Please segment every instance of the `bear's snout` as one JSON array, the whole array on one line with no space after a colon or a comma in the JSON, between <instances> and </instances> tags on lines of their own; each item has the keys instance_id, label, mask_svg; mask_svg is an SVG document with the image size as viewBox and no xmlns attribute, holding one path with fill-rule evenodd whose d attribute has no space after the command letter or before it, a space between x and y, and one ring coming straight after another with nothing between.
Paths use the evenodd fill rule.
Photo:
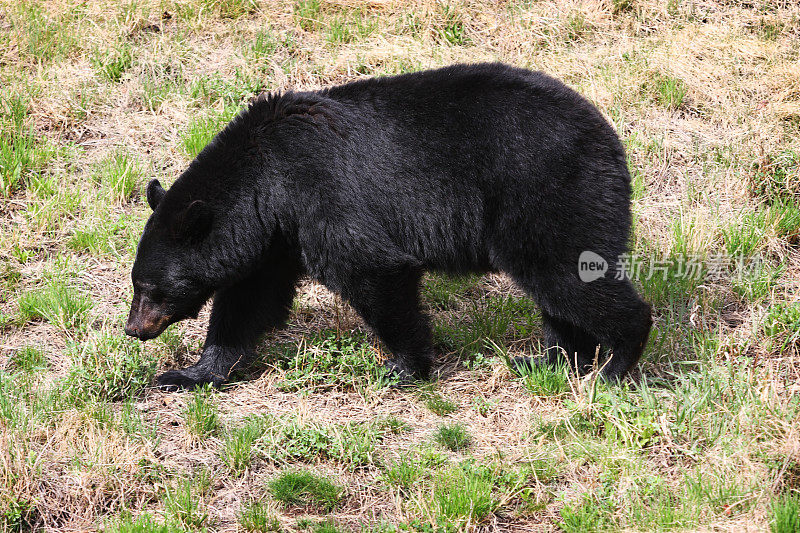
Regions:
<instances>
[{"instance_id":1,"label":"bear's snout","mask_svg":"<svg viewBox=\"0 0 800 533\"><path fill-rule=\"evenodd\" d=\"M125 333L130 336L138 338L143 341L155 338L161 334L171 322L170 321L171 317L163 313L159 308L145 296L135 293L133 299L129 316L125 328Z\"/></svg>"}]
</instances>

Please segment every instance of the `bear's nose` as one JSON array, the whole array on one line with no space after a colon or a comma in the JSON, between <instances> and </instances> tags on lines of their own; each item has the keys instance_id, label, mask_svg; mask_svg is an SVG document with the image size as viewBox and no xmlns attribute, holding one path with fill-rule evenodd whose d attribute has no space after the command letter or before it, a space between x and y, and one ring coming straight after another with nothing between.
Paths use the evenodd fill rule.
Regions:
<instances>
[{"instance_id":1,"label":"bear's nose","mask_svg":"<svg viewBox=\"0 0 800 533\"><path fill-rule=\"evenodd\" d=\"M139 327L135 325L127 324L124 330L127 335L138 338L140 336L141 332L140 328Z\"/></svg>"}]
</instances>

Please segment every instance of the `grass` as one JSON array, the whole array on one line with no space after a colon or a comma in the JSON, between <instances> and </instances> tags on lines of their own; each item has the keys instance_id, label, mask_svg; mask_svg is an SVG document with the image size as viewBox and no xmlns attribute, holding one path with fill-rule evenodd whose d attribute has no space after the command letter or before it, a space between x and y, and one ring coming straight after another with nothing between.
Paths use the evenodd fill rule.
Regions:
<instances>
[{"instance_id":1,"label":"grass","mask_svg":"<svg viewBox=\"0 0 800 533\"><path fill-rule=\"evenodd\" d=\"M426 476L426 472L425 465L414 461L411 457L405 456L388 466L383 476L387 484L407 492L411 490L420 479Z\"/></svg>"},{"instance_id":2,"label":"grass","mask_svg":"<svg viewBox=\"0 0 800 533\"><path fill-rule=\"evenodd\" d=\"M293 417L250 416L238 427L224 429L220 458L233 476L243 475L255 460L277 464L292 463L313 463L321 459L334 462L350 470L360 470L377 463L377 450L380 444L388 435L401 433L406 428L393 418L367 422L333 423L327 424L319 422L303 421Z\"/></svg>"},{"instance_id":3,"label":"grass","mask_svg":"<svg viewBox=\"0 0 800 533\"><path fill-rule=\"evenodd\" d=\"M458 423L440 425L433 436L434 440L443 447L454 452L463 450L470 446L472 439L467 430L462 424Z\"/></svg>"},{"instance_id":4,"label":"grass","mask_svg":"<svg viewBox=\"0 0 800 533\"><path fill-rule=\"evenodd\" d=\"M442 321L434 324L434 341L444 349L457 353L467 365L485 359L485 354L490 352L486 346L503 345L510 336L527 336L534 332L535 325L539 321L538 312L530 299L523 298L503 296L469 301L466 313L470 318L466 324L460 321Z\"/></svg>"},{"instance_id":5,"label":"grass","mask_svg":"<svg viewBox=\"0 0 800 533\"><path fill-rule=\"evenodd\" d=\"M148 358L141 345L125 338L107 333L93 333L80 342L75 341L70 344L67 351L71 360L69 372L63 382L64 392L77 403L92 399L99 401L115 402L137 397L150 385L156 369L154 361Z\"/></svg>"},{"instance_id":6,"label":"grass","mask_svg":"<svg viewBox=\"0 0 800 533\"><path fill-rule=\"evenodd\" d=\"M20 296L17 302L19 313L20 321L24 323L36 320L43 320L70 334L86 323L93 305L90 297L80 290L62 280L53 280L43 288L27 292Z\"/></svg>"},{"instance_id":7,"label":"grass","mask_svg":"<svg viewBox=\"0 0 800 533\"><path fill-rule=\"evenodd\" d=\"M344 492L342 488L326 478L309 471L291 471L283 473L269 484L270 491L274 498L285 505L296 506L308 506L317 507L323 511L330 511L342 500Z\"/></svg>"},{"instance_id":8,"label":"grass","mask_svg":"<svg viewBox=\"0 0 800 533\"><path fill-rule=\"evenodd\" d=\"M21 348L12 354L8 360L8 364L13 368L26 373L32 373L41 371L47 369L47 360L45 354L41 349L28 345Z\"/></svg>"},{"instance_id":9,"label":"grass","mask_svg":"<svg viewBox=\"0 0 800 533\"><path fill-rule=\"evenodd\" d=\"M204 148L234 115L235 109L227 109L221 113L195 119L190 122L182 137L182 147L186 155L190 157L194 157L201 152Z\"/></svg>"},{"instance_id":10,"label":"grass","mask_svg":"<svg viewBox=\"0 0 800 533\"><path fill-rule=\"evenodd\" d=\"M684 103L687 91L686 86L682 80L669 76L660 75L655 77L654 83L656 91L656 98L657 102L668 109L673 110L679 109Z\"/></svg>"},{"instance_id":11,"label":"grass","mask_svg":"<svg viewBox=\"0 0 800 533\"><path fill-rule=\"evenodd\" d=\"M570 368L566 363L554 368L548 365L538 364L533 363L531 364L525 364L513 369L520 375L525 386L533 395L540 396L555 396L563 394L570 390L569 384Z\"/></svg>"},{"instance_id":12,"label":"grass","mask_svg":"<svg viewBox=\"0 0 800 533\"><path fill-rule=\"evenodd\" d=\"M218 408L214 394L214 389L209 385L196 388L192 394L183 412L185 421L188 429L191 434L201 439L206 438L216 433L220 427Z\"/></svg>"},{"instance_id":13,"label":"grass","mask_svg":"<svg viewBox=\"0 0 800 533\"><path fill-rule=\"evenodd\" d=\"M224 464L236 475L241 475L251 465L254 443L262 436L266 429L263 419L257 418L252 418L246 422L243 426L227 431L225 437L221 454L221 458Z\"/></svg>"},{"instance_id":14,"label":"grass","mask_svg":"<svg viewBox=\"0 0 800 533\"><path fill-rule=\"evenodd\" d=\"M245 531L263 533L281 531L280 521L276 518L274 511L266 503L259 501L253 501L246 504L238 515L238 522Z\"/></svg>"},{"instance_id":15,"label":"grass","mask_svg":"<svg viewBox=\"0 0 800 533\"><path fill-rule=\"evenodd\" d=\"M193 530L200 529L208 524L209 517L201 501L200 491L193 480L188 479L180 482L178 486L174 488L168 488L166 492L165 503L167 514L173 523L179 525L183 528Z\"/></svg>"},{"instance_id":16,"label":"grass","mask_svg":"<svg viewBox=\"0 0 800 533\"><path fill-rule=\"evenodd\" d=\"M495 511L500 503L494 493L495 486L487 477L478 472L462 467L452 467L442 471L433 479L425 500L416 502L424 508L429 517L429 521L446 530L455 530L463 528L469 524L479 524L487 519Z\"/></svg>"},{"instance_id":17,"label":"grass","mask_svg":"<svg viewBox=\"0 0 800 533\"><path fill-rule=\"evenodd\" d=\"M773 533L787 533L800 530L800 498L797 493L788 493L777 498L772 502L770 510L772 516L770 524L770 531Z\"/></svg>"},{"instance_id":18,"label":"grass","mask_svg":"<svg viewBox=\"0 0 800 533\"><path fill-rule=\"evenodd\" d=\"M334 389L354 390L366 395L371 390L383 388L392 384L392 379L378 361L373 347L363 334L341 335L332 331L323 331L296 345L292 344L273 347L272 356L277 358L276 362L284 371L279 387L286 391L301 391L308 393Z\"/></svg>"},{"instance_id":19,"label":"grass","mask_svg":"<svg viewBox=\"0 0 800 533\"><path fill-rule=\"evenodd\" d=\"M129 515L125 516L119 520L111 523L107 529L108 533L177 533L180 529L170 525L161 523L156 520L149 514L145 513L136 517Z\"/></svg>"},{"instance_id":20,"label":"grass","mask_svg":"<svg viewBox=\"0 0 800 533\"><path fill-rule=\"evenodd\" d=\"M121 150L116 152L100 164L95 177L95 181L100 187L102 192L113 202L122 202L130 200L133 194L141 184L144 172L140 162L133 156Z\"/></svg>"},{"instance_id":21,"label":"grass","mask_svg":"<svg viewBox=\"0 0 800 533\"><path fill-rule=\"evenodd\" d=\"M771 307L766 315L763 326L766 337L770 347L773 347L783 353L787 351L796 352L800 341L800 304L795 303L790 305L782 304Z\"/></svg>"},{"instance_id":22,"label":"grass","mask_svg":"<svg viewBox=\"0 0 800 533\"><path fill-rule=\"evenodd\" d=\"M329 425L302 423L290 420L272 434L266 452L267 457L275 461L289 461L312 462L322 458L342 464L351 469L357 469L374 463L377 446L385 436L387 431L380 424L368 423L352 423Z\"/></svg>"},{"instance_id":23,"label":"grass","mask_svg":"<svg viewBox=\"0 0 800 533\"><path fill-rule=\"evenodd\" d=\"M130 47L126 46L121 46L114 49L111 49L96 53L92 61L93 65L100 76L113 83L117 83L121 81L123 76L133 65L133 57Z\"/></svg>"},{"instance_id":24,"label":"grass","mask_svg":"<svg viewBox=\"0 0 800 533\"><path fill-rule=\"evenodd\" d=\"M557 525L566 533L593 532L613 529L614 524L611 517L613 510L606 501L602 501L595 495L588 494L584 496L581 501L567 504L560 510L561 522Z\"/></svg>"},{"instance_id":25,"label":"grass","mask_svg":"<svg viewBox=\"0 0 800 533\"><path fill-rule=\"evenodd\" d=\"M420 396L427 408L432 412L440 416L445 416L458 410L458 405L453 401L442 396L430 387L428 387L421 389Z\"/></svg>"},{"instance_id":26,"label":"grass","mask_svg":"<svg viewBox=\"0 0 800 533\"><path fill-rule=\"evenodd\" d=\"M0 531L87 531L156 532L240 530L369 531L623 530L628 531L738 530L795 531L800 463L797 453L800 266L800 118L797 108L797 2L696 2L632 0L601 2L402 2L203 0L83 3L23 1L5 3L0 18L0 422ZM551 73L587 97L619 131L631 170L634 228L630 245L643 266L634 284L653 306L655 327L635 376L619 385L539 365L518 375L505 362L513 357L542 354L542 322L539 308L504 275L450 277L429 273L422 279L421 300L431 318L437 354L433 383L398 389L380 366L388 352L342 299L314 282L303 280L286 329L266 334L255 362L223 390L167 394L154 387L155 374L195 362L203 346L207 316L173 325L159 339L143 343L123 336L131 294L130 273L142 227L150 213L141 190L151 176L169 185L244 104L262 90L308 90L363 78L488 59Z\"/></svg>"},{"instance_id":27,"label":"grass","mask_svg":"<svg viewBox=\"0 0 800 533\"><path fill-rule=\"evenodd\" d=\"M7 197L16 191L23 188L42 175L54 154L54 150L46 140L37 135L31 126L29 102L20 93L8 92L0 98L0 198Z\"/></svg>"}]
</instances>

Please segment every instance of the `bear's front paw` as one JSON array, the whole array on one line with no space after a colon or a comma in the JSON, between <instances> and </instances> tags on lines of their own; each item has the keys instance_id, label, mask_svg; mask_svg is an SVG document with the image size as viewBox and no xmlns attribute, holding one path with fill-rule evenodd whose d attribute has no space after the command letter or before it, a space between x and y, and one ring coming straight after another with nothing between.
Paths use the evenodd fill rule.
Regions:
<instances>
[{"instance_id":1,"label":"bear's front paw","mask_svg":"<svg viewBox=\"0 0 800 533\"><path fill-rule=\"evenodd\" d=\"M383 367L388 371L388 375L396 380L396 386L401 387L408 387L426 379L428 376L423 374L420 370L414 368L401 359L396 358L387 360L383 363Z\"/></svg>"},{"instance_id":2,"label":"bear's front paw","mask_svg":"<svg viewBox=\"0 0 800 533\"><path fill-rule=\"evenodd\" d=\"M181 370L172 370L164 373L157 377L157 385L162 391L171 392L176 392L182 390L191 390L206 383L210 383L216 387L220 387L225 379L208 372L201 372L192 366Z\"/></svg>"}]
</instances>

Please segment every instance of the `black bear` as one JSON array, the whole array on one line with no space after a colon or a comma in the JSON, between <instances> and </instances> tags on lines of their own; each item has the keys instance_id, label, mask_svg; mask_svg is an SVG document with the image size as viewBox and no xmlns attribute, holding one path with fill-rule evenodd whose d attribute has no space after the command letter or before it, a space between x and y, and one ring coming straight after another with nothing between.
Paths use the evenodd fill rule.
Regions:
<instances>
[{"instance_id":1,"label":"black bear","mask_svg":"<svg viewBox=\"0 0 800 533\"><path fill-rule=\"evenodd\" d=\"M171 323L194 316L212 295L213 305L205 346L197 364L162 374L157 380L163 388L190 388L207 381L219 386L248 357L265 331L285 324L299 278L308 275L347 300L393 354L385 364L402 379L427 377L433 358L431 330L420 305L418 286L424 270L453 273L504 271L541 306L548 352L536 361L552 362L564 356L581 371L592 365L598 345L607 354L603 373L609 377L621 377L639 360L651 328L651 311L616 265L627 246L631 224L629 175L624 150L615 132L593 105L562 83L543 74L496 63L465 65L363 80L316 91L261 95L203 150L167 192L155 179L148 184L146 195L153 212L144 228L132 272L134 295L126 333L144 340L156 337ZM578 257L585 251L608 266L595 280L581 280Z\"/></svg>"}]
</instances>

